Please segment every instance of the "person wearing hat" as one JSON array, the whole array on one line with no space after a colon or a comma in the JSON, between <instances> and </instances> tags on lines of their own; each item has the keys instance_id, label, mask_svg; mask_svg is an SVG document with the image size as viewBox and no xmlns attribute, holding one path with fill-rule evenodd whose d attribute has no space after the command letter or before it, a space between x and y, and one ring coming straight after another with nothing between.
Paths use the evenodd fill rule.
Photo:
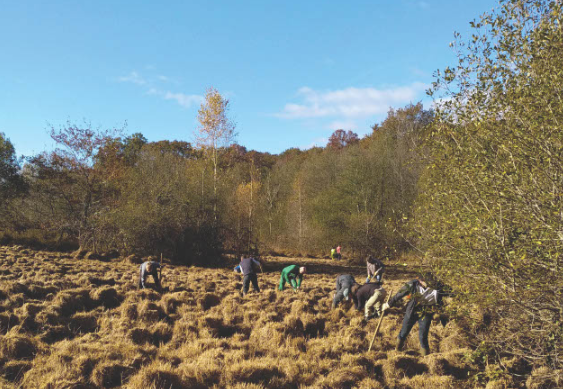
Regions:
<instances>
[{"instance_id":1,"label":"person wearing hat","mask_svg":"<svg viewBox=\"0 0 563 389\"><path fill-rule=\"evenodd\" d=\"M157 262L153 261L147 261L142 263L140 267L139 288L144 290L146 287L146 281L148 276L151 275L155 284L157 291L162 289L158 274L158 269L164 266Z\"/></svg>"},{"instance_id":2,"label":"person wearing hat","mask_svg":"<svg viewBox=\"0 0 563 389\"><path fill-rule=\"evenodd\" d=\"M364 310L364 316L365 320L369 320L370 318L375 316L378 317L381 313L381 307L387 292L382 288L381 283L373 282L375 283L367 283L360 286L357 284L351 288L351 296L357 310Z\"/></svg>"},{"instance_id":3,"label":"person wearing hat","mask_svg":"<svg viewBox=\"0 0 563 389\"><path fill-rule=\"evenodd\" d=\"M280 279L279 288L280 291L283 291L285 286L286 282L292 286L294 291L300 288L303 276L306 272L306 267L300 267L297 265L291 265L286 267L282 270Z\"/></svg>"},{"instance_id":4,"label":"person wearing hat","mask_svg":"<svg viewBox=\"0 0 563 389\"><path fill-rule=\"evenodd\" d=\"M397 339L396 350L401 351L407 337L415 323L418 322L419 326L419 338L422 356L427 356L430 352L428 337L429 331L432 319L443 304L444 287L441 283L435 282L432 275L422 275L415 279L408 282L399 290L395 296L391 297L388 303L383 304L383 311L395 306L399 301L406 297L408 301L406 308L402 326ZM446 321L441 318L442 323L445 327ZM435 288L428 287L431 283Z\"/></svg>"},{"instance_id":5,"label":"person wearing hat","mask_svg":"<svg viewBox=\"0 0 563 389\"><path fill-rule=\"evenodd\" d=\"M243 275L243 290L242 288L243 295L246 295L248 292L250 284L252 281L253 288L256 292L260 292L257 279L256 270L257 268L261 268L261 265L259 261L251 257L247 257L241 256L240 271Z\"/></svg>"},{"instance_id":6,"label":"person wearing hat","mask_svg":"<svg viewBox=\"0 0 563 389\"><path fill-rule=\"evenodd\" d=\"M370 255L366 258L367 270L367 276L366 283L370 282L375 276L376 282L381 282L382 275L384 270L384 264L380 260L376 259Z\"/></svg>"},{"instance_id":7,"label":"person wearing hat","mask_svg":"<svg viewBox=\"0 0 563 389\"><path fill-rule=\"evenodd\" d=\"M357 284L353 276L348 274L338 275L336 281L336 293L333 300L332 307L334 310L343 299L347 301L349 300L349 296L350 290L353 285Z\"/></svg>"}]
</instances>

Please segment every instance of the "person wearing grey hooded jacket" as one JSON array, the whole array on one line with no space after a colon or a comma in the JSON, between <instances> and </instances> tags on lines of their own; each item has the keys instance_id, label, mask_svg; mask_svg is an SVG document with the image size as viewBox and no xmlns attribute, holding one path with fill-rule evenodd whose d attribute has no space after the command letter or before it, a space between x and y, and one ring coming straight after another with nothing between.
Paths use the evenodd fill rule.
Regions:
<instances>
[{"instance_id":1,"label":"person wearing grey hooded jacket","mask_svg":"<svg viewBox=\"0 0 563 389\"><path fill-rule=\"evenodd\" d=\"M151 275L154 281L157 291L162 289L158 274L158 269L164 266L159 263L154 261L148 261L143 263L140 267L139 282L139 289L144 289L146 286L146 280L149 275Z\"/></svg>"},{"instance_id":2,"label":"person wearing grey hooded jacket","mask_svg":"<svg viewBox=\"0 0 563 389\"><path fill-rule=\"evenodd\" d=\"M350 291L353 285L357 283L352 275L347 274L343 274L338 276L336 280L336 293L333 300L332 307L333 309L337 307L340 302L344 299L348 300Z\"/></svg>"}]
</instances>

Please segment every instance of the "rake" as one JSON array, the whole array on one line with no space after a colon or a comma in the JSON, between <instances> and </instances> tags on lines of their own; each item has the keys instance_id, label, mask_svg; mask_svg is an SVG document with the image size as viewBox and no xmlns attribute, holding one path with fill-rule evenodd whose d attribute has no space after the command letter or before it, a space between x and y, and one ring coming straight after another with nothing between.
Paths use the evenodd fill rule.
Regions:
<instances>
[{"instance_id":1,"label":"rake","mask_svg":"<svg viewBox=\"0 0 563 389\"><path fill-rule=\"evenodd\" d=\"M382 311L380 319L373 336L368 349L368 352L371 351L372 346L374 342L376 336L381 325L383 318L385 314L385 311ZM386 303L388 303L389 300L392 293L390 292L388 295Z\"/></svg>"}]
</instances>

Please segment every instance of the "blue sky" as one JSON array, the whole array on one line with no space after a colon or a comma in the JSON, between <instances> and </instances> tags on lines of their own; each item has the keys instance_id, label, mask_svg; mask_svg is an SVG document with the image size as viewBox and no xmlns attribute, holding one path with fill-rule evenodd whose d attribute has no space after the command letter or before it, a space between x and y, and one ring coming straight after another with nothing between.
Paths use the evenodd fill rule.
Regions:
<instances>
[{"instance_id":1,"label":"blue sky","mask_svg":"<svg viewBox=\"0 0 563 389\"><path fill-rule=\"evenodd\" d=\"M371 132L370 126L384 119L389 107L399 108L420 101L430 105L424 91L432 81L432 72L455 63L455 57L448 45L453 39L453 31L469 34L469 22L496 6L496 0L463 0L279 1L85 1L0 1L0 130L12 141L18 154L31 155L54 148L47 131L50 125L59 127L70 121L80 124L85 120L102 129L121 127L127 122L126 133L142 132L150 141L166 139L193 141L198 109L206 89L212 85L230 100L232 119L237 123L238 143L250 149L278 153L291 147L309 148L314 145L324 146L331 133L338 128L350 129L361 135Z\"/></svg>"}]
</instances>

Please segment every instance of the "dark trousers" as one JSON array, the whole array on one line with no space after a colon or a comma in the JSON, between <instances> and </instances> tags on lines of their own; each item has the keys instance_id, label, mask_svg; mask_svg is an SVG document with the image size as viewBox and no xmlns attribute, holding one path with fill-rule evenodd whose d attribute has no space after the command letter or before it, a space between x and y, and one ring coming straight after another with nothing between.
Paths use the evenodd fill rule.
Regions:
<instances>
[{"instance_id":1,"label":"dark trousers","mask_svg":"<svg viewBox=\"0 0 563 389\"><path fill-rule=\"evenodd\" d=\"M407 337L415 323L418 321L419 325L419 338L421 347L428 349L429 347L428 339L428 335L432 318L432 314L424 314L414 312L410 315L405 315L403 322L402 328L399 334L398 338L405 341Z\"/></svg>"},{"instance_id":2,"label":"dark trousers","mask_svg":"<svg viewBox=\"0 0 563 389\"><path fill-rule=\"evenodd\" d=\"M256 292L260 292L259 286L258 285L257 276L254 272L250 274L244 275L243 280L243 294L247 293L249 289L250 282L252 282L253 288Z\"/></svg>"},{"instance_id":3,"label":"dark trousers","mask_svg":"<svg viewBox=\"0 0 563 389\"><path fill-rule=\"evenodd\" d=\"M155 286L156 289L159 290L162 288L160 282L158 275L159 274L155 272L153 273L149 273L145 278L145 286L149 275L152 276ZM141 279L141 275L139 278L139 289L143 289L143 285Z\"/></svg>"}]
</instances>

